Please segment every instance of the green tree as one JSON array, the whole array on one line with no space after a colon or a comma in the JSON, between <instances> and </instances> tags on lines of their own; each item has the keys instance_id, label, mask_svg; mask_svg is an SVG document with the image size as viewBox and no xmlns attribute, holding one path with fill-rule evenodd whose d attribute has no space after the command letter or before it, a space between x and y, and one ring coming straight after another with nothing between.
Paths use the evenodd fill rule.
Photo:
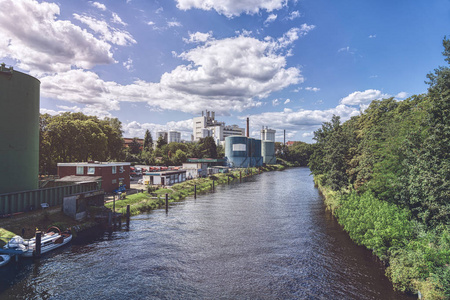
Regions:
<instances>
[{"instance_id":1,"label":"green tree","mask_svg":"<svg viewBox=\"0 0 450 300\"><path fill-rule=\"evenodd\" d=\"M134 137L132 141L129 146L129 152L136 155L141 153L141 144L139 142L137 137Z\"/></svg>"},{"instance_id":2,"label":"green tree","mask_svg":"<svg viewBox=\"0 0 450 300\"><path fill-rule=\"evenodd\" d=\"M157 141L156 147L159 149L160 149L165 145L167 145L167 143L166 139L162 136L160 136Z\"/></svg>"},{"instance_id":3,"label":"green tree","mask_svg":"<svg viewBox=\"0 0 450 300\"><path fill-rule=\"evenodd\" d=\"M206 137L201 139L200 139L199 143L200 153L202 154L202 158L217 158L217 147L213 137Z\"/></svg>"},{"instance_id":4,"label":"green tree","mask_svg":"<svg viewBox=\"0 0 450 300\"><path fill-rule=\"evenodd\" d=\"M145 151L149 151L151 152L153 148L153 141L152 136L149 130L147 129L145 133L144 142L144 143L143 147Z\"/></svg>"}]
</instances>

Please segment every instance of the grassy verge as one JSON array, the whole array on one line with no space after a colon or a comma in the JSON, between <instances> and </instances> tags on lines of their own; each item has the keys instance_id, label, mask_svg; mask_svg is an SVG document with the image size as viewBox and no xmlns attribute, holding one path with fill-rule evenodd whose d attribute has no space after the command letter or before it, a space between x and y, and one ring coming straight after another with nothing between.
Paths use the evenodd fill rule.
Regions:
<instances>
[{"instance_id":1,"label":"grassy verge","mask_svg":"<svg viewBox=\"0 0 450 300\"><path fill-rule=\"evenodd\" d=\"M393 204L376 199L372 194L366 193L359 195L355 192L338 193L331 191L322 185L320 176L316 176L315 181L325 199L326 204L355 243L362 245L373 251L387 266L386 273L396 289L403 292L414 294L420 293L423 299L450 299L450 231L448 226L429 230L411 219L409 211L400 208Z\"/></svg>"},{"instance_id":2,"label":"grassy verge","mask_svg":"<svg viewBox=\"0 0 450 300\"><path fill-rule=\"evenodd\" d=\"M115 202L115 211L124 214L126 213L126 206L130 204L130 211L131 215L135 215L155 209L165 205L165 194L167 193L169 197L169 202L179 201L194 194L195 185L197 190L197 194L205 193L211 190L214 180L214 185L223 184L236 180L267 171L283 170L286 168L281 165L271 165L261 168L253 168L236 170L225 174L220 173L204 178L199 178L186 181L182 183L176 184L168 188L161 188L151 193L146 192L137 194L129 195L124 199ZM109 202L105 206L111 209L113 208L113 203Z\"/></svg>"}]
</instances>

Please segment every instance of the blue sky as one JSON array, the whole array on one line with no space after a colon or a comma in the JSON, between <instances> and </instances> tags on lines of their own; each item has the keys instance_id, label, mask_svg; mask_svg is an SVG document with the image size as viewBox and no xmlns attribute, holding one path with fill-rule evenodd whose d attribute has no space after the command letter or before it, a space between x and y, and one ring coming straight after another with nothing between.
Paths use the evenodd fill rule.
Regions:
<instances>
[{"instance_id":1,"label":"blue sky","mask_svg":"<svg viewBox=\"0 0 450 300\"><path fill-rule=\"evenodd\" d=\"M55 114L65 111L120 118L126 137L143 137L147 128L154 134L157 130L180 130L184 139L189 139L192 132L192 119L206 109L215 111L217 120L245 127L245 118L250 117L251 135L258 138L261 126L277 129L277 140L282 142L284 128L288 139L312 142L312 133L335 113L345 120L365 109L374 98L393 97L399 100L427 91L426 74L444 63L442 53L442 39L450 34L450 0L385 1L326 0L167 0L71 1L0 0L0 61L41 80L41 112Z\"/></svg>"}]
</instances>

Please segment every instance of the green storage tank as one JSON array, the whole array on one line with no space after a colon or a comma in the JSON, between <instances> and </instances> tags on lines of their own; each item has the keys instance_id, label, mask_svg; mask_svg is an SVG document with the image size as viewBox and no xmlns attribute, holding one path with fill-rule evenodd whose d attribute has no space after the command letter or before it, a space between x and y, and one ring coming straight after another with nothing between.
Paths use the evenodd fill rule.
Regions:
<instances>
[{"instance_id":1,"label":"green storage tank","mask_svg":"<svg viewBox=\"0 0 450 300\"><path fill-rule=\"evenodd\" d=\"M16 71L11 68L6 68L4 64L0 64L0 164L1 168L0 177L0 194L36 189L38 188L39 158L39 112L40 90L40 81L32 76Z\"/></svg>"}]
</instances>

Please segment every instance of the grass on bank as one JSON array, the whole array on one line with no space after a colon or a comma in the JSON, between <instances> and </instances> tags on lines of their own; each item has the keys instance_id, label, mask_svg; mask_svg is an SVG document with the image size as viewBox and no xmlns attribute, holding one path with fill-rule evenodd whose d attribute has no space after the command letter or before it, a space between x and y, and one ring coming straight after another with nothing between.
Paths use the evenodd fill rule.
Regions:
<instances>
[{"instance_id":1,"label":"grass on bank","mask_svg":"<svg viewBox=\"0 0 450 300\"><path fill-rule=\"evenodd\" d=\"M169 202L179 201L189 196L194 195L195 185L197 190L197 194L201 194L211 190L214 180L214 185L225 184L234 180L239 180L240 176L243 178L257 174L260 172L280 170L284 170L286 166L278 165L271 165L261 168L252 168L235 170L229 173L219 173L208 177L195 179L176 184L167 188L160 188L142 193L127 195L124 199L115 201L115 211L125 215L127 205L130 205L130 211L131 215L135 215L159 208L165 205L165 194L167 193L169 198ZM104 205L111 210L113 207L113 202L109 202Z\"/></svg>"},{"instance_id":2,"label":"grass on bank","mask_svg":"<svg viewBox=\"0 0 450 300\"><path fill-rule=\"evenodd\" d=\"M373 251L386 265L386 274L392 282L395 288L400 291L413 294L420 292L423 300L434 299L450 299L450 231L448 226L443 226L434 230L430 230L412 220L408 210L400 208L393 204L377 199L370 192L359 195L355 192L340 193L331 191L322 185L320 176L316 176L315 181L324 196L327 207L331 210L345 230L358 245L362 245Z\"/></svg>"}]
</instances>

